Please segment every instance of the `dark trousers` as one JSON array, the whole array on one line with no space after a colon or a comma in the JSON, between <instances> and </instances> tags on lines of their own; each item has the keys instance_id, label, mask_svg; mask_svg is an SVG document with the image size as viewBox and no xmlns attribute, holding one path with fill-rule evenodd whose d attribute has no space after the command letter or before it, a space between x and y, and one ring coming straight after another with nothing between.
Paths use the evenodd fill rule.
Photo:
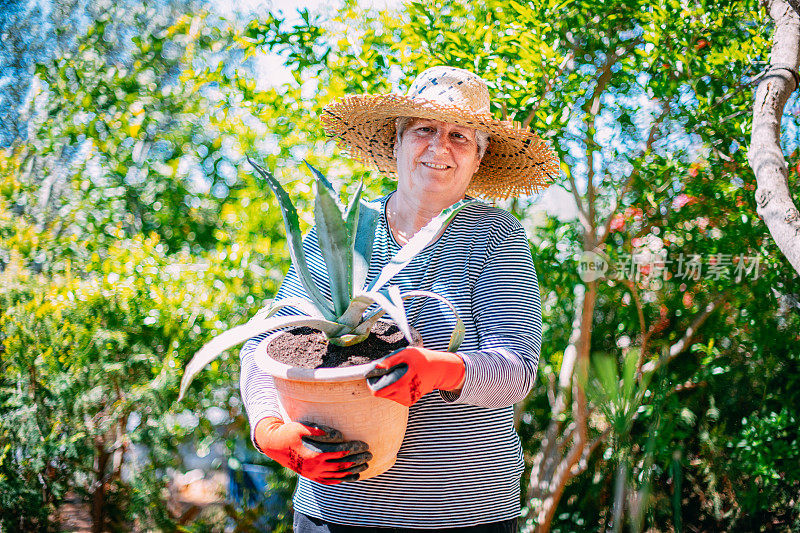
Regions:
<instances>
[{"instance_id":1,"label":"dark trousers","mask_svg":"<svg viewBox=\"0 0 800 533\"><path fill-rule=\"evenodd\" d=\"M294 533L301 533L418 533L427 533L440 531L447 533L517 533L517 519L465 527L434 529L421 529L386 527L363 527L334 524L294 511Z\"/></svg>"}]
</instances>

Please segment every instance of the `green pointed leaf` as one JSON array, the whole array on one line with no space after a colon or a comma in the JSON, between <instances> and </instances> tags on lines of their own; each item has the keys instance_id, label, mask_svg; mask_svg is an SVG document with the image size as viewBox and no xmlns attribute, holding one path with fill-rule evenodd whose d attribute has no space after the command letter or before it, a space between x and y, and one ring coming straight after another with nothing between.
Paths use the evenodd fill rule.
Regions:
<instances>
[{"instance_id":1,"label":"green pointed leaf","mask_svg":"<svg viewBox=\"0 0 800 533\"><path fill-rule=\"evenodd\" d=\"M353 249L353 289L354 293L363 289L368 275L375 232L380 219L380 211L378 207L379 204L363 201L359 201L359 210L356 232Z\"/></svg>"},{"instance_id":2,"label":"green pointed leaf","mask_svg":"<svg viewBox=\"0 0 800 533\"><path fill-rule=\"evenodd\" d=\"M354 249L360 210L360 200L364 185L362 181L353 195L347 208L345 214L345 224L349 239L350 261L349 269L351 277L350 280L350 290L349 297L352 298L357 290L362 287L356 285L355 266L359 262L359 268L362 268L361 262L361 258L357 257Z\"/></svg>"},{"instance_id":3,"label":"green pointed leaf","mask_svg":"<svg viewBox=\"0 0 800 533\"><path fill-rule=\"evenodd\" d=\"M373 300L363 293L362 293L352 299L345 313L339 317L338 322L344 325L354 328L361 327L363 314L374 302Z\"/></svg>"},{"instance_id":4,"label":"green pointed leaf","mask_svg":"<svg viewBox=\"0 0 800 533\"><path fill-rule=\"evenodd\" d=\"M314 167L305 159L303 161L306 165L312 172L315 176L317 180L325 185L327 189L335 194L335 191L333 185L327 178L327 177Z\"/></svg>"},{"instance_id":5,"label":"green pointed leaf","mask_svg":"<svg viewBox=\"0 0 800 533\"><path fill-rule=\"evenodd\" d=\"M391 286L387 289L379 292L375 291L358 295L363 296L371 299L387 312L387 314L391 317L410 344L413 344L413 339L408 321L399 287L395 286Z\"/></svg>"},{"instance_id":6,"label":"green pointed leaf","mask_svg":"<svg viewBox=\"0 0 800 533\"><path fill-rule=\"evenodd\" d=\"M352 346L359 343L364 341L370 335L371 329L365 333L361 334L346 334L329 338L328 341L332 344L337 346L344 347Z\"/></svg>"},{"instance_id":7,"label":"green pointed leaf","mask_svg":"<svg viewBox=\"0 0 800 533\"><path fill-rule=\"evenodd\" d=\"M622 377L623 387L622 385L623 398L627 401L633 401L633 393L636 382L636 368L638 361L639 353L640 353L638 349L630 349L627 353L624 360Z\"/></svg>"},{"instance_id":8,"label":"green pointed leaf","mask_svg":"<svg viewBox=\"0 0 800 533\"><path fill-rule=\"evenodd\" d=\"M338 332L341 326L334 322L312 318L307 316L298 315L265 319L261 318L255 318L247 323L230 329L215 337L207 343L197 352L186 366L181 382L178 401L181 401L194 378L205 366L214 360L227 349L242 343L257 335L283 328L306 326L323 331L326 335Z\"/></svg>"},{"instance_id":9,"label":"green pointed leaf","mask_svg":"<svg viewBox=\"0 0 800 533\"><path fill-rule=\"evenodd\" d=\"M379 319L386 314L386 310L380 309L378 312L374 313L368 317L357 326L353 333L359 335L368 335L372 328Z\"/></svg>"},{"instance_id":10,"label":"green pointed leaf","mask_svg":"<svg viewBox=\"0 0 800 533\"><path fill-rule=\"evenodd\" d=\"M604 354L597 354L592 359L592 363L599 383L605 394L613 404L616 404L619 396L619 378L615 362L613 358Z\"/></svg>"},{"instance_id":11,"label":"green pointed leaf","mask_svg":"<svg viewBox=\"0 0 800 533\"><path fill-rule=\"evenodd\" d=\"M465 333L465 327L454 305L444 297L430 291L418 290L407 291L402 293L401 297L403 301L413 297L428 297L436 299L446 304L456 317L456 325L451 333L448 351L453 352L457 351L463 341ZM385 310L379 309L364 319L364 322L355 330L358 331L362 330L364 324L370 324L370 328L385 314Z\"/></svg>"},{"instance_id":12,"label":"green pointed leaf","mask_svg":"<svg viewBox=\"0 0 800 533\"><path fill-rule=\"evenodd\" d=\"M291 258L298 276L310 299L324 317L328 320L335 320L336 316L327 299L317 287L309 270L302 247L302 234L300 230L297 213L288 195L274 176L247 157L248 162L253 166L274 193L280 205L286 230Z\"/></svg>"},{"instance_id":13,"label":"green pointed leaf","mask_svg":"<svg viewBox=\"0 0 800 533\"><path fill-rule=\"evenodd\" d=\"M318 240L321 253L327 268L334 309L337 317L345 313L350 304L351 294L353 253L343 215L330 190L317 180L315 184L315 205L314 209Z\"/></svg>"},{"instance_id":14,"label":"green pointed leaf","mask_svg":"<svg viewBox=\"0 0 800 533\"><path fill-rule=\"evenodd\" d=\"M346 225L351 241L351 247L355 240L360 208L360 200L364 185L362 181L356 191L351 198L345 213L345 219Z\"/></svg>"},{"instance_id":15,"label":"green pointed leaf","mask_svg":"<svg viewBox=\"0 0 800 533\"><path fill-rule=\"evenodd\" d=\"M471 199L460 201L445 209L412 237L395 255L383 269L380 274L367 288L368 292L378 291L413 260L416 256L435 239L443 227L463 208L481 202Z\"/></svg>"},{"instance_id":16,"label":"green pointed leaf","mask_svg":"<svg viewBox=\"0 0 800 533\"><path fill-rule=\"evenodd\" d=\"M456 324L451 334L449 345L447 351L452 352L456 352L463 341L465 333L465 327L454 305L448 300L442 296L431 291L417 290L403 292L402 297L403 300L418 296L432 298L441 301L449 308L456 318Z\"/></svg>"},{"instance_id":17,"label":"green pointed leaf","mask_svg":"<svg viewBox=\"0 0 800 533\"><path fill-rule=\"evenodd\" d=\"M270 318L281 309L288 307L292 307L303 313L304 313L313 318L324 318L314 304L308 299L300 297L289 297L273 303L269 308L265 310L264 318Z\"/></svg>"}]
</instances>

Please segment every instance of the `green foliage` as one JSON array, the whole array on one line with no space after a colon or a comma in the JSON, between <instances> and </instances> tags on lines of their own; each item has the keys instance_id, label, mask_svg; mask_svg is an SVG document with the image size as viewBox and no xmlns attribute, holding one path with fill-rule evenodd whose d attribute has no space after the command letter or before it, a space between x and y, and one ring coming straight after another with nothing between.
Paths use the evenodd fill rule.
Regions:
<instances>
[{"instance_id":1,"label":"green foliage","mask_svg":"<svg viewBox=\"0 0 800 533\"><path fill-rule=\"evenodd\" d=\"M587 396L598 408L611 428L613 438L625 442L629 437L629 433L633 422L649 392L648 388L652 374L648 372L642 376L637 376L638 350L629 350L624 358L622 372L618 372L617 363L611 356L598 353L593 355L592 364L593 371L590 378L584 386Z\"/></svg>"},{"instance_id":2,"label":"green foliage","mask_svg":"<svg viewBox=\"0 0 800 533\"><path fill-rule=\"evenodd\" d=\"M664 358L710 304L717 304L679 355L666 361L661 378L632 403L606 386L596 391L588 438L598 438L619 414L613 439L601 443L580 474L566 488L551 526L553 531L592 531L613 526L615 482L624 478L643 505L643 527L664 530L798 530L797 414L800 410L798 282L755 213L754 182L746 161L752 94L769 49L769 28L757 2L630 2L493 0L479 3L411 2L396 11L361 10L353 0L326 16L303 11L294 26L274 12L252 19L241 32L202 13L155 25L148 9L113 10L93 22L71 52L39 65L30 140L0 153L0 340L5 351L0 364L0 515L9 529L51 529L48 516L69 490L87 493L96 475L93 462L109 454L107 517L153 529L174 529L177 518L168 512L162 495L178 443L187 439L206 446L215 439L249 433L235 396L236 369L229 357L214 363L182 410L199 414L216 405L229 413L228 433L220 437L205 418L188 428L176 424L177 371L207 337L249 317L273 294L290 261L280 217L243 162L243 153L258 152L296 204L301 232L311 225L312 186L294 167L303 157L344 188L363 181L367 198L389 192L394 183L339 155L314 119L325 104L345 93L402 91L421 69L441 63L472 69L489 82L496 117L523 122L550 141L563 160L563 186L587 202L591 182L595 208L584 216L611 223L600 252L608 256L612 276L598 283L591 352L608 355L606 375L625 375L634 353L646 364ZM530 217L535 198L506 204L527 223L541 288L545 326L539 384L521 408L519 429L527 458L534 456L550 418L548 384L556 383L572 328L578 256L604 236L587 234L581 221ZM283 55L294 81L281 87L262 87L245 72L263 50ZM791 169L797 168L797 101L791 101L784 119L784 147ZM148 446L148 461L116 475L113 454L134 443ZM645 258L667 251L666 275L633 266L631 279L617 276L635 254ZM678 275L680 257L703 257L703 275L697 279ZM737 270L740 256L759 263L758 275ZM230 507L242 530L256 517ZM130 429L122 421L136 412L140 422ZM294 478L276 480L288 496ZM193 528L213 531L204 515ZM119 38L127 24L136 40ZM797 190L797 171L791 170L790 186Z\"/></svg>"},{"instance_id":3,"label":"green foliage","mask_svg":"<svg viewBox=\"0 0 800 533\"><path fill-rule=\"evenodd\" d=\"M68 491L87 503L96 497L102 506L91 518L102 529L127 529L135 522L152 529L174 530L180 520L165 498L173 473L183 468L179 445L197 443L201 449L220 439L244 439L248 432L238 396L235 358L218 361L197 385L214 389L215 394L174 409L180 369L206 336L244 320L274 292L281 274L282 240L275 213L267 213L260 197L239 176L237 157L252 145L257 134L228 117L226 98L235 98L238 88L223 71L201 67L232 38L230 31L209 23L205 14L189 15L154 28L147 8L109 10L77 38L77 52L38 65L39 88L29 141L0 152L0 350L0 410L0 490L4 502L0 529L54 529L53 520ZM227 433L191 413L203 414L212 407L225 413ZM118 52L120 24L136 34L127 56ZM226 94L219 100L209 91L214 83ZM211 524L214 519L201 514L196 527Z\"/></svg>"},{"instance_id":4,"label":"green foliage","mask_svg":"<svg viewBox=\"0 0 800 533\"><path fill-rule=\"evenodd\" d=\"M337 278L347 283L347 279L340 272L338 277L336 270L332 268L331 279L331 294L337 309L331 309L326 299L314 282L306 262L302 246L302 237L297 212L291 199L271 173L255 165L255 168L272 189L281 208L293 262L298 275L312 302L321 315L329 320L333 320L342 314L347 305L342 300L351 296L349 289L343 291L337 291ZM344 262L352 263L352 248L346 245L340 245L338 249L342 255L349 255L349 262L345 257ZM333 268L339 256L328 249L332 255L331 260ZM342 227L343 221L340 213L339 219L341 232L347 233L347 228ZM319 177L315 183L315 190L318 189ZM330 193L325 197L331 202ZM324 187L324 191L329 191L328 187ZM333 210L339 211L334 205ZM326 228L320 228L324 232Z\"/></svg>"},{"instance_id":5,"label":"green foliage","mask_svg":"<svg viewBox=\"0 0 800 533\"><path fill-rule=\"evenodd\" d=\"M3 294L2 326L4 353L2 374L6 382L1 427L15 453L26 459L17 466L30 473L45 470L54 472L52 481L47 480L41 490L56 499L62 496L66 487L89 495L97 492L96 483L118 500L121 516L130 521L136 516L157 515L168 479L165 466L176 467L177 445L190 437L202 438L212 427L182 428L171 409L177 393L178 371L186 354L198 349L206 332L224 328L241 317L247 296L260 282L247 275L232 279L228 273L241 269L245 259L237 253L224 258L215 253L200 264L185 254L167 257L157 238L124 240L107 250L107 259L96 258L83 267L93 274L79 277L71 272L47 280L30 275L13 265L5 270L2 287L23 287ZM225 408L230 417L240 416L235 388L236 366L228 362L214 366L203 382L223 385L224 394L213 402L192 402L185 407L200 412L214 405ZM147 450L149 460L143 466L127 465L131 470L123 477L124 454L134 446ZM166 527L165 517L155 521Z\"/></svg>"},{"instance_id":6,"label":"green foliage","mask_svg":"<svg viewBox=\"0 0 800 533\"><path fill-rule=\"evenodd\" d=\"M92 25L86 35L78 39L78 53L37 66L37 75L47 90L36 97L42 104L36 137L43 147L36 155L47 156L51 149L72 152L91 149L91 155L80 163L85 169L82 177L71 182L76 203L70 210L74 218L71 227L81 241L91 238L92 247L102 247L115 238L110 228L122 228L127 235L157 233L170 249L193 244L205 248L213 244L220 199L239 184L229 153L222 150L219 123L223 118L220 114L206 113L211 103L201 90L214 79L213 73L195 73L190 65L198 48L210 48L212 42L224 42L225 36L207 28L198 36L191 35L192 25L204 24L199 16L185 16L172 26L147 33L136 18L132 30L141 34L133 39L128 65L114 62L106 32L116 14L111 10ZM209 182L206 190L200 190L181 166L191 161ZM181 116L197 116L199 120L175 120Z\"/></svg>"},{"instance_id":7,"label":"green foliage","mask_svg":"<svg viewBox=\"0 0 800 533\"><path fill-rule=\"evenodd\" d=\"M800 431L796 413L785 406L778 412L758 412L742 420L738 437L725 444L730 454L730 465L734 470L731 475L738 475L747 483L741 501L743 522L756 525L759 519L766 519L770 516L779 517L794 529L800 524L797 518L798 502L791 495L796 494L800 486L800 452L798 446Z\"/></svg>"}]
</instances>

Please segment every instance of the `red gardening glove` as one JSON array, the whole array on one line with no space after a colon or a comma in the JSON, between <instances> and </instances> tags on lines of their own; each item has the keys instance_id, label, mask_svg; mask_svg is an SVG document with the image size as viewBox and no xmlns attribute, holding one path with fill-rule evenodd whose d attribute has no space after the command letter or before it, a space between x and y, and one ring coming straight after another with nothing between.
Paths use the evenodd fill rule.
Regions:
<instances>
[{"instance_id":1,"label":"red gardening glove","mask_svg":"<svg viewBox=\"0 0 800 533\"><path fill-rule=\"evenodd\" d=\"M365 441L345 441L339 431L319 424L304 422L294 422L284 423L280 418L266 417L258 422L255 431L255 441L259 449L265 454L282 465L311 480L328 485L357 480L360 472L367 469L367 462L373 458Z\"/></svg>"},{"instance_id":2,"label":"red gardening glove","mask_svg":"<svg viewBox=\"0 0 800 533\"><path fill-rule=\"evenodd\" d=\"M407 347L391 354L376 365L367 375L367 382L374 396L386 398L410 407L425 394L437 389L446 391L459 390L464 386L465 368L463 360L459 355L450 352L436 351L418 347Z\"/></svg>"}]
</instances>

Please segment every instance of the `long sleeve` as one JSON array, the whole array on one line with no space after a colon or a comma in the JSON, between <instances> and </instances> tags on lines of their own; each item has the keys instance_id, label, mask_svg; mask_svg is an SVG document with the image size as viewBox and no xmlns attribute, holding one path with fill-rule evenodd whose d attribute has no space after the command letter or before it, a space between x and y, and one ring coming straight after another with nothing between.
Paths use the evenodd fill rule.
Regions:
<instances>
[{"instance_id":1,"label":"long sleeve","mask_svg":"<svg viewBox=\"0 0 800 533\"><path fill-rule=\"evenodd\" d=\"M473 317L478 329L480 349L459 352L465 363L465 383L459 395L443 392L442 396L445 401L475 405L491 408L507 407L523 399L533 386L538 365L542 329L541 306L537 278L526 236L522 227L517 227L491 247L491 253L477 279L471 296Z\"/></svg>"},{"instance_id":2,"label":"long sleeve","mask_svg":"<svg viewBox=\"0 0 800 533\"><path fill-rule=\"evenodd\" d=\"M268 334L264 334L246 341L240 353L240 391L250 425L250 432L251 440L256 447L254 431L258 422L264 418L269 417L282 418L278 405L277 394L274 388L272 377L257 366L253 356L256 345Z\"/></svg>"}]
</instances>

